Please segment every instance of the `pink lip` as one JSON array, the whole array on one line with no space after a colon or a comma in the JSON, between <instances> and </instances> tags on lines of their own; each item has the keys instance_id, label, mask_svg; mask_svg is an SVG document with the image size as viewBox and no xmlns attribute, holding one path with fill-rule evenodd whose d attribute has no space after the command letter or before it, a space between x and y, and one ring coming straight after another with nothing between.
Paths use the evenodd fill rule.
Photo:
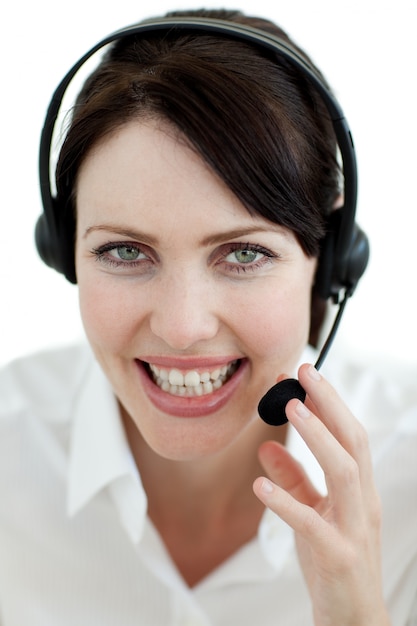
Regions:
<instances>
[{"instance_id":1,"label":"pink lip","mask_svg":"<svg viewBox=\"0 0 417 626\"><path fill-rule=\"evenodd\" d=\"M138 360L135 361L143 388L148 397L155 407L161 411L167 414L179 417L200 417L209 415L219 410L224 407L238 389L244 377L249 366L248 361L244 359L235 373L220 389L212 393L197 397L185 397L174 396L163 391L151 380L142 362ZM183 361L179 363L178 358L175 363L153 359L149 360L154 364L167 367L179 367L187 369L188 365ZM193 362L194 367L190 366L190 369L196 369L203 367L210 367L215 364L213 360L209 365L207 362L198 361L198 368L195 359ZM218 358L215 365L219 364Z\"/></svg>"}]
</instances>

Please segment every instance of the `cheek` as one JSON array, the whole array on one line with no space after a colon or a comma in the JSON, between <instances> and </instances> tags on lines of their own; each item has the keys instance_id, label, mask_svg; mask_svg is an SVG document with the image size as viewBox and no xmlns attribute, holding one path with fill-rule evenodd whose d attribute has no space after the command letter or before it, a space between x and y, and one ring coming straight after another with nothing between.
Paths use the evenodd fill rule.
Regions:
<instances>
[{"instance_id":1,"label":"cheek","mask_svg":"<svg viewBox=\"0 0 417 626\"><path fill-rule=\"evenodd\" d=\"M262 291L256 299L252 299L243 303L240 316L242 333L248 350L267 367L271 366L288 371L295 366L308 341L310 325L311 303L311 290L312 282L307 275L306 279L296 284L291 284L284 288L274 289L272 284Z\"/></svg>"},{"instance_id":2,"label":"cheek","mask_svg":"<svg viewBox=\"0 0 417 626\"><path fill-rule=\"evenodd\" d=\"M263 355L267 358L277 354L277 346L280 353L284 353L293 348L300 345L304 346L307 342L310 320L310 300L304 297L300 298L294 298L292 293L291 303L287 300L283 301L280 299L275 300L270 300L270 306L264 309L258 317L258 323L253 325L247 332L247 336L251 338L251 342L256 352Z\"/></svg>"},{"instance_id":3,"label":"cheek","mask_svg":"<svg viewBox=\"0 0 417 626\"><path fill-rule=\"evenodd\" d=\"M109 350L116 350L128 345L134 331L134 323L135 317L131 315L131 303L126 300L125 293L120 290L112 288L104 281L100 281L96 275L95 280L85 281L79 279L79 304L82 321L87 336L91 344L98 347L102 346Z\"/></svg>"}]
</instances>

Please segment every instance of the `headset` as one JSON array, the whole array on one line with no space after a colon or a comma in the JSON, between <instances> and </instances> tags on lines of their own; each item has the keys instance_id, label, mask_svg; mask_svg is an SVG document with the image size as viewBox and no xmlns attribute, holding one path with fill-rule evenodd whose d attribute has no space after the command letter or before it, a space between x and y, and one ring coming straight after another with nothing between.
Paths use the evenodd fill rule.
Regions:
<instances>
[{"instance_id":1,"label":"headset","mask_svg":"<svg viewBox=\"0 0 417 626\"><path fill-rule=\"evenodd\" d=\"M73 232L67 232L73 226L52 190L50 174L51 164L52 139L63 99L72 80L83 65L96 53L109 44L130 36L171 33L210 33L250 43L286 61L298 69L319 93L332 122L341 157L344 182L343 206L333 211L321 250L316 277L315 288L324 300L330 299L340 307L328 338L319 356L316 367L320 367L335 336L347 300L353 293L368 264L369 254L369 240L355 221L357 198L357 167L353 139L342 109L321 74L292 46L275 35L253 27L225 20L210 18L181 17L150 19L113 32L95 45L76 62L60 82L53 95L48 108L41 135L39 155L39 172L40 188L43 211L36 224L35 241L39 255L46 264L64 275L71 283L76 283L74 260ZM261 417L269 424L278 425L286 422L285 407L288 400L295 396L303 400L306 394L296 379L289 379L274 386L260 401L258 408Z\"/></svg>"}]
</instances>

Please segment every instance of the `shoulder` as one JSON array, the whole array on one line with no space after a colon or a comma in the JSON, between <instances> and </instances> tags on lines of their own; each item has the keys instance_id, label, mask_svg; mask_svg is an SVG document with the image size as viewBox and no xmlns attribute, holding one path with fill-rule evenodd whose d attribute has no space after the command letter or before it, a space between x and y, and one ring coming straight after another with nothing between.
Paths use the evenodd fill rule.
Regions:
<instances>
[{"instance_id":1,"label":"shoulder","mask_svg":"<svg viewBox=\"0 0 417 626\"><path fill-rule=\"evenodd\" d=\"M89 349L82 346L76 346L40 352L13 361L0 369L0 543L4 537L4 520L12 528L17 522L20 510L24 516L33 502L36 509L51 487L65 476L68 468L72 427L78 398L94 361ZM64 486L60 483L60 493L65 491Z\"/></svg>"},{"instance_id":2,"label":"shoulder","mask_svg":"<svg viewBox=\"0 0 417 626\"><path fill-rule=\"evenodd\" d=\"M14 360L0 369L0 425L29 410L35 413L40 413L55 420L65 419L70 400L74 395L93 359L88 346L81 344L52 350L47 350Z\"/></svg>"},{"instance_id":3,"label":"shoulder","mask_svg":"<svg viewBox=\"0 0 417 626\"><path fill-rule=\"evenodd\" d=\"M323 373L334 386L350 409L369 431L385 429L389 432L402 427L404 420L413 422L412 416L417 410L417 364L405 361L395 360L379 355L375 357L347 355L340 351L335 350L330 355L323 368ZM417 414L415 418L415 429L417 432Z\"/></svg>"}]
</instances>

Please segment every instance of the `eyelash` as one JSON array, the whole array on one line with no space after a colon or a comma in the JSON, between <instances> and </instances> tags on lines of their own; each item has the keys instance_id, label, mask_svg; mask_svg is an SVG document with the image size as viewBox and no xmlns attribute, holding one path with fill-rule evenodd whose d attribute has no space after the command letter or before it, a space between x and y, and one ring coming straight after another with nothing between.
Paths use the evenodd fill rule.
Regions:
<instances>
[{"instance_id":1,"label":"eyelash","mask_svg":"<svg viewBox=\"0 0 417 626\"><path fill-rule=\"evenodd\" d=\"M257 244L237 242L236 243L226 244L226 250L221 255L221 261L225 261L228 255L234 252L247 251L258 253L263 255L261 259L247 264L239 263L240 262L232 263L226 262L229 268L232 272L241 273L258 270L265 264L279 258L279 256L271 251Z\"/></svg>"},{"instance_id":2,"label":"eyelash","mask_svg":"<svg viewBox=\"0 0 417 626\"><path fill-rule=\"evenodd\" d=\"M138 245L131 242L109 242L99 247L91 249L91 252L95 257L98 262L113 268L135 268L147 261L142 258L130 261L119 260L115 257L107 253L120 248L126 247L135 250L140 254L147 256L140 245Z\"/></svg>"},{"instance_id":3,"label":"eyelash","mask_svg":"<svg viewBox=\"0 0 417 626\"><path fill-rule=\"evenodd\" d=\"M265 264L270 262L275 259L279 259L280 255L276 254L260 245L251 243L236 242L236 243L225 244L222 248L220 255L220 260L216 261L214 265L219 265L223 262L227 263L228 271L238 273L252 272L257 270ZM125 268L134 269L147 262L152 262L148 254L143 251L143 246L129 242L109 242L99 247L91 250L97 261L112 268ZM256 261L245 264L237 262L233 263L225 261L230 254L240 251L248 251L262 254L262 258ZM119 260L107 253L124 247L134 249L140 254L146 255L147 259L141 258L137 260L127 261Z\"/></svg>"}]
</instances>

